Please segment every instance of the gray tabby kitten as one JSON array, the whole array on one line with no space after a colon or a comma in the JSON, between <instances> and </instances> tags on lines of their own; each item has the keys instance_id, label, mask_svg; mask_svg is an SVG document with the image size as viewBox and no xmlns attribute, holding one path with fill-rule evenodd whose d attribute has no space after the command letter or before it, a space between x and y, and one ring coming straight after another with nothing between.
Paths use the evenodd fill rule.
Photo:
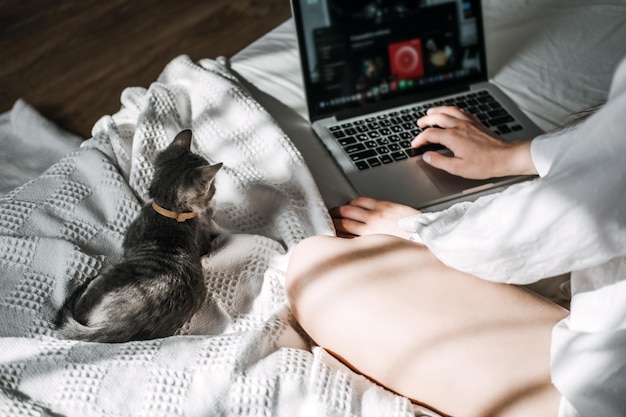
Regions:
<instances>
[{"instance_id":1,"label":"gray tabby kitten","mask_svg":"<svg viewBox=\"0 0 626 417\"><path fill-rule=\"evenodd\" d=\"M82 290L76 291L68 301L62 314L59 334L66 338L102 342L119 342L157 338L173 335L203 304L206 293L200 257L209 252L214 237L212 198L215 192L214 179L222 164L211 165L205 158L191 152L192 133L189 129L179 133L170 145L156 157L154 176L148 193L153 202L145 205L127 231L123 245L124 252L121 262L106 269Z\"/></svg>"}]
</instances>

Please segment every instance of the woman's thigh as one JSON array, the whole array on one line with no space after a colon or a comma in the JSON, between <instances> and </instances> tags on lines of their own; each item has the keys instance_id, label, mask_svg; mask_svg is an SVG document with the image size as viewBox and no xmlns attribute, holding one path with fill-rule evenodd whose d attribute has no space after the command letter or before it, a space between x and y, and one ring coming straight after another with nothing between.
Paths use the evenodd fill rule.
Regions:
<instances>
[{"instance_id":1,"label":"woman's thigh","mask_svg":"<svg viewBox=\"0 0 626 417\"><path fill-rule=\"evenodd\" d=\"M302 242L294 251L287 275L287 292L294 314L302 326L317 343L333 353L351 367L390 389L449 415L556 415L560 397L550 383L549 359L551 328L568 313L564 309L528 291L515 286L487 282L447 267L438 261L424 246L389 236L377 235L350 239L315 237Z\"/></svg>"}]
</instances>

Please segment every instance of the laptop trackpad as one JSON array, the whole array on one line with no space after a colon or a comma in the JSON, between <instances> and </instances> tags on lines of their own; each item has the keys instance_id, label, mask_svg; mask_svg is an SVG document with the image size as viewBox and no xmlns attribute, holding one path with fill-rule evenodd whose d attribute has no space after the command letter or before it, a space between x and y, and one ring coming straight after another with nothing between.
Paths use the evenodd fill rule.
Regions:
<instances>
[{"instance_id":1,"label":"laptop trackpad","mask_svg":"<svg viewBox=\"0 0 626 417\"><path fill-rule=\"evenodd\" d=\"M442 170L433 167L419 159L418 164L441 193L447 195L461 193L462 191L474 188L478 186L492 182L489 180L472 180L452 175Z\"/></svg>"}]
</instances>

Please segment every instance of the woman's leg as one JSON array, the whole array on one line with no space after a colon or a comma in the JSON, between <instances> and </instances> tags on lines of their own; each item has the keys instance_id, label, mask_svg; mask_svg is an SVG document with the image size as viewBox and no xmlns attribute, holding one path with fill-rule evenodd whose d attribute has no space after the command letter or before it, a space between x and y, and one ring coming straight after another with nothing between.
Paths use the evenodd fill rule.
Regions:
<instances>
[{"instance_id":1,"label":"woman's leg","mask_svg":"<svg viewBox=\"0 0 626 417\"><path fill-rule=\"evenodd\" d=\"M337 356L351 367L390 389L446 414L457 416L478 416L557 415L560 396L550 382L550 340L553 326L567 314L566 310L526 290L510 285L487 282L444 266L425 247L406 240L384 235L372 235L353 239L318 237L305 240L294 250L287 275L287 292L294 314L302 326L317 343Z\"/></svg>"}]
</instances>

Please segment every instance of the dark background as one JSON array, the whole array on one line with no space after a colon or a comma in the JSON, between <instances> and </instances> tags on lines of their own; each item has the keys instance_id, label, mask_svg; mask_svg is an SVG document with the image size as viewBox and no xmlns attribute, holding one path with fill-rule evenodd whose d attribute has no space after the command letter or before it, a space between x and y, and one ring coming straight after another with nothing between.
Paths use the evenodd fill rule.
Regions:
<instances>
[{"instance_id":1,"label":"dark background","mask_svg":"<svg viewBox=\"0 0 626 417\"><path fill-rule=\"evenodd\" d=\"M194 60L223 56L230 57L270 30L287 20L291 15L288 0L31 0L0 0L0 113L10 110L16 99L22 98L59 126L84 138L89 138L92 126L101 116L115 113L120 107L119 97L125 87L136 86L148 87L170 60L179 55L186 54Z\"/></svg>"}]
</instances>

